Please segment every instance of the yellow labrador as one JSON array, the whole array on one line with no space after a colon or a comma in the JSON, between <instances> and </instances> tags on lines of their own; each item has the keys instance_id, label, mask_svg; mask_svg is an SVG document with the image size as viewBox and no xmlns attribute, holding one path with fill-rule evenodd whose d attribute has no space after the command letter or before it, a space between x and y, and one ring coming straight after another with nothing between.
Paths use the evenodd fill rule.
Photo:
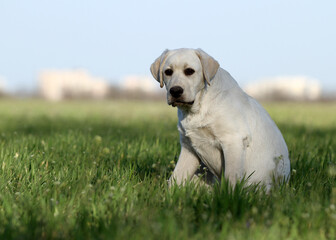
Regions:
<instances>
[{"instance_id":1,"label":"yellow labrador","mask_svg":"<svg viewBox=\"0 0 336 240\"><path fill-rule=\"evenodd\" d=\"M290 173L290 162L287 147L282 135L275 123L261 105L254 99L246 94L228 72L221 68L216 60L200 49L165 50L160 57L151 65L151 72L154 78L159 82L161 87L166 86L168 105L178 106L178 128L180 135L181 152L173 173L169 181L170 186L174 182L181 184L193 178L200 168L200 164L206 166L214 177L220 179L223 173L225 177L233 185L245 176L250 176L247 183L260 183L266 186L267 191L271 188L274 179L287 181Z\"/></svg>"}]
</instances>

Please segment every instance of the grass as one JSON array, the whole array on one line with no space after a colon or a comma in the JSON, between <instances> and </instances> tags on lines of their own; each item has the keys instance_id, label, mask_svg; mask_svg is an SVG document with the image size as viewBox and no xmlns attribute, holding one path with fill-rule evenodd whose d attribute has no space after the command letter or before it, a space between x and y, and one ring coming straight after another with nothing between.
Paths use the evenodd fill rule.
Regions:
<instances>
[{"instance_id":1,"label":"grass","mask_svg":"<svg viewBox=\"0 0 336 240\"><path fill-rule=\"evenodd\" d=\"M336 239L336 141L336 104L296 104L286 103L265 105L285 137L290 152L292 169L290 182L273 190L269 195L253 187L244 188L242 182L233 190L225 181L211 190L196 187L190 184L182 188L168 189L166 182L177 160L179 152L178 133L176 129L176 109L168 107L165 103L108 102L84 102L50 103L32 100L26 101L0 100L0 239L190 239Z\"/></svg>"}]
</instances>

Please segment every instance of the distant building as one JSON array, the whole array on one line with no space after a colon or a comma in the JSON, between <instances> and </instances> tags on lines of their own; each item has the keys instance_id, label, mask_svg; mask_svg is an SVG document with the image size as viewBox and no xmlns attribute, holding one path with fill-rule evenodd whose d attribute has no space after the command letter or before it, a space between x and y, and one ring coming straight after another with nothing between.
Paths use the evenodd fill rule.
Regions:
<instances>
[{"instance_id":1,"label":"distant building","mask_svg":"<svg viewBox=\"0 0 336 240\"><path fill-rule=\"evenodd\" d=\"M119 86L120 92L122 96L128 99L137 99L158 100L165 100L165 90L161 89L159 84L156 80L149 76L139 75L130 75L123 78Z\"/></svg>"},{"instance_id":2,"label":"distant building","mask_svg":"<svg viewBox=\"0 0 336 240\"><path fill-rule=\"evenodd\" d=\"M0 76L0 95L3 95L5 92L5 78L4 78Z\"/></svg>"},{"instance_id":3,"label":"distant building","mask_svg":"<svg viewBox=\"0 0 336 240\"><path fill-rule=\"evenodd\" d=\"M258 99L265 100L283 100L310 101L319 100L321 97L321 87L318 81L314 79L303 76L289 76L287 77L277 77L265 79L258 82L247 85L244 89L249 95Z\"/></svg>"},{"instance_id":4,"label":"distant building","mask_svg":"<svg viewBox=\"0 0 336 240\"><path fill-rule=\"evenodd\" d=\"M154 79L153 78L148 76L144 76L130 75L131 76L127 76L122 80L121 87L122 89L128 91L134 91L148 93L158 93L160 90L160 86L158 82Z\"/></svg>"},{"instance_id":5,"label":"distant building","mask_svg":"<svg viewBox=\"0 0 336 240\"><path fill-rule=\"evenodd\" d=\"M69 98L87 98L100 99L104 98L108 95L109 91L109 85L101 78L97 78L90 75L87 71L83 70L68 70L63 71L55 70L47 70L40 73L39 78L39 90L42 97L48 100L54 101L58 101Z\"/></svg>"}]
</instances>

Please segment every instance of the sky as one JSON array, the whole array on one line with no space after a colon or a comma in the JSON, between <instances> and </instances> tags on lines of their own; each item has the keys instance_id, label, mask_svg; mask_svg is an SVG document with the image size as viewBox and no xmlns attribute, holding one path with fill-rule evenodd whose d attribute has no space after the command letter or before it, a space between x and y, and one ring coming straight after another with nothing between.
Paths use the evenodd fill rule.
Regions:
<instances>
[{"instance_id":1,"label":"sky","mask_svg":"<svg viewBox=\"0 0 336 240\"><path fill-rule=\"evenodd\" d=\"M173 0L169 1L147 0L70 0L32 0L28 1L18 0L0 0L0 78L5 79L7 88L11 91L36 89L39 71L46 69L87 69L93 76L105 78L112 83L118 83L126 75L150 75L149 66L164 50L184 47L191 48L201 48L215 58L242 86L266 77L301 75L318 79L325 90L336 90L336 1L332 0L273 0L235 1L217 0Z\"/></svg>"}]
</instances>

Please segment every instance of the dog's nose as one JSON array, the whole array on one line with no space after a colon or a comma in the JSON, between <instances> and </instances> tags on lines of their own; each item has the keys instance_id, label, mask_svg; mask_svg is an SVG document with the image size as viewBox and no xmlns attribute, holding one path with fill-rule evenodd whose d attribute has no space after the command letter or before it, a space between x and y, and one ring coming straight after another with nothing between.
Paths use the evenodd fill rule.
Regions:
<instances>
[{"instance_id":1,"label":"dog's nose","mask_svg":"<svg viewBox=\"0 0 336 240\"><path fill-rule=\"evenodd\" d=\"M183 88L179 86L175 86L171 88L169 92L170 92L171 95L175 98L176 98L180 97L183 93Z\"/></svg>"}]
</instances>

